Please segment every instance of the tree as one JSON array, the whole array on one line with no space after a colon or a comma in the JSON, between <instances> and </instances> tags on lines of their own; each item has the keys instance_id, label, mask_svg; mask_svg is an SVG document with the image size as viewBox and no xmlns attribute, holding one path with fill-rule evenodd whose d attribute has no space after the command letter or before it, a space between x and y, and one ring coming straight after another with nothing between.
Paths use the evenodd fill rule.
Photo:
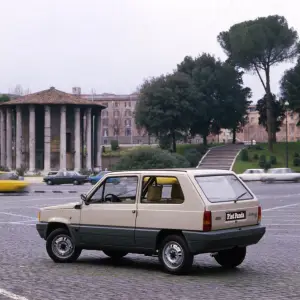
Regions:
<instances>
[{"instance_id":1,"label":"tree","mask_svg":"<svg viewBox=\"0 0 300 300\"><path fill-rule=\"evenodd\" d=\"M239 67L248 71L250 70L256 72L262 84L266 94L266 110L268 129L268 138L269 150L273 152L273 139L272 134L275 130L271 128L275 123L273 122L272 103L272 97L270 83L270 71L271 67L280 63L291 60L297 56L299 47L297 31L289 27L287 21L283 16L276 15L272 15L267 17L260 17L254 20L247 21L233 25L228 31L221 32L218 36L218 41L221 46L227 55L229 61ZM264 71L265 79L259 73Z\"/></svg>"},{"instance_id":2,"label":"tree","mask_svg":"<svg viewBox=\"0 0 300 300\"><path fill-rule=\"evenodd\" d=\"M290 109L300 114L300 58L298 58L297 64L292 68L286 71L281 80L280 84L281 94L284 100L288 100Z\"/></svg>"},{"instance_id":3,"label":"tree","mask_svg":"<svg viewBox=\"0 0 300 300\"><path fill-rule=\"evenodd\" d=\"M190 127L192 135L199 134L203 137L203 143L207 145L207 137L210 133L217 134L221 132L221 128L233 129L234 133L238 130L239 126L244 124L245 117L247 113L247 109L250 102L248 100L251 94L250 89L242 86L243 82L242 77L243 73L236 70L236 68L228 63L224 63L208 54L205 53L194 59L188 56L177 67L180 72L184 72L191 77L192 87L191 97L194 109L190 119L191 127Z\"/></svg>"},{"instance_id":4,"label":"tree","mask_svg":"<svg viewBox=\"0 0 300 300\"><path fill-rule=\"evenodd\" d=\"M277 100L276 101L276 97L273 93L272 96L272 103L273 121L276 124L272 124L272 138L273 142L276 142L276 132L279 132L283 121L285 117L285 111L283 103ZM259 125L262 125L268 132L267 113L267 95L264 95L263 99L258 100L256 107L259 113Z\"/></svg>"},{"instance_id":5,"label":"tree","mask_svg":"<svg viewBox=\"0 0 300 300\"><path fill-rule=\"evenodd\" d=\"M180 72L174 72L173 74L165 75L147 80L143 83L140 89L139 100L136 105L135 117L135 121L138 127L146 129L148 133L157 137L162 137L171 136L172 148L173 152L176 152L176 142L178 133L189 129L189 122L193 109L190 103L190 83L189 76Z\"/></svg>"},{"instance_id":6,"label":"tree","mask_svg":"<svg viewBox=\"0 0 300 300\"><path fill-rule=\"evenodd\" d=\"M2 102L6 102L10 100L10 97L6 95L2 94L4 95L0 95L0 104Z\"/></svg>"}]
</instances>

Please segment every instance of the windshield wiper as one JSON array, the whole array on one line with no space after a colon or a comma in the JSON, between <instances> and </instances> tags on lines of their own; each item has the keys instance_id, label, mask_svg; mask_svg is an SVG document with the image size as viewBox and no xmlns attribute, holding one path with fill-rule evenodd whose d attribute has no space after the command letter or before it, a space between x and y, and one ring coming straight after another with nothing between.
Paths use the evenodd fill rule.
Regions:
<instances>
[{"instance_id":1,"label":"windshield wiper","mask_svg":"<svg viewBox=\"0 0 300 300\"><path fill-rule=\"evenodd\" d=\"M235 200L238 200L248 193L247 191L238 196Z\"/></svg>"}]
</instances>

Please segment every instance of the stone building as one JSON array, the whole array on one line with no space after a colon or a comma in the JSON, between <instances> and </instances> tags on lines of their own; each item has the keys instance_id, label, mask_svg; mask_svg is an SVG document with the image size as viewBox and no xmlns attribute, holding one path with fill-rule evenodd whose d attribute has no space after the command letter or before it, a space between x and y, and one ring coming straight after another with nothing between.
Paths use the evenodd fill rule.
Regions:
<instances>
[{"instance_id":1,"label":"stone building","mask_svg":"<svg viewBox=\"0 0 300 300\"><path fill-rule=\"evenodd\" d=\"M101 166L101 112L105 107L98 102L93 102L75 95L70 94L57 90L53 86L50 89L20 97L0 104L0 165L13 169L24 168L33 173L37 171L42 171L46 173L50 170L66 169L77 170L84 168L90 169Z\"/></svg>"}]
</instances>

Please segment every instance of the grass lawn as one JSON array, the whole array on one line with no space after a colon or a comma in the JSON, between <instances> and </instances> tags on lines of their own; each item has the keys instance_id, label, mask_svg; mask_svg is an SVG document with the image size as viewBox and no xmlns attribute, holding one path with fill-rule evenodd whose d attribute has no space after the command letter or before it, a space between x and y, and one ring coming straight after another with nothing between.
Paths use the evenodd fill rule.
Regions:
<instances>
[{"instance_id":1,"label":"grass lawn","mask_svg":"<svg viewBox=\"0 0 300 300\"><path fill-rule=\"evenodd\" d=\"M277 161L277 165L272 165L272 167L285 167L285 160L286 162L285 154L285 150L286 144L283 142L279 142L273 145L274 149L273 153L269 153L267 143L263 143L253 146L249 146L248 151L249 157L249 161L241 161L241 152L238 157L233 167L233 171L237 173L243 173L246 169L255 168L260 168L258 164L258 159L254 159L255 154L259 155L266 155L266 159L270 161L270 156L276 156ZM289 163L289 167L298 172L300 172L300 166L297 167L293 165L294 157L295 152L300 154L300 142L288 142Z\"/></svg>"}]
</instances>

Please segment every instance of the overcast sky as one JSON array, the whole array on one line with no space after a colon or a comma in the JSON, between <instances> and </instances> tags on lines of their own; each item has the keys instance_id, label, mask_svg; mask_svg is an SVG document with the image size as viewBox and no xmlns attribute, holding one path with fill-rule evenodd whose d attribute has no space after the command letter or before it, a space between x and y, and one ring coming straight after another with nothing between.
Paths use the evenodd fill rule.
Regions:
<instances>
[{"instance_id":1,"label":"overcast sky","mask_svg":"<svg viewBox=\"0 0 300 300\"><path fill-rule=\"evenodd\" d=\"M300 32L300 17L294 0L254 0L250 1L238 0L9 0L0 0L1 17L0 22L0 92L5 93L18 84L35 92L52 86L70 93L73 86L81 87L83 93L90 93L92 88L98 93L106 93L124 94L134 92L144 78L171 72L186 55L196 56L203 52L209 52L225 60L225 56L216 39L219 32L225 30L235 23L271 14L283 14L291 25ZM256 76L246 75L244 82L253 89L253 101L263 95L263 90ZM285 69L291 66L286 64L273 69L271 74L273 92L278 93L278 83Z\"/></svg>"}]
</instances>

